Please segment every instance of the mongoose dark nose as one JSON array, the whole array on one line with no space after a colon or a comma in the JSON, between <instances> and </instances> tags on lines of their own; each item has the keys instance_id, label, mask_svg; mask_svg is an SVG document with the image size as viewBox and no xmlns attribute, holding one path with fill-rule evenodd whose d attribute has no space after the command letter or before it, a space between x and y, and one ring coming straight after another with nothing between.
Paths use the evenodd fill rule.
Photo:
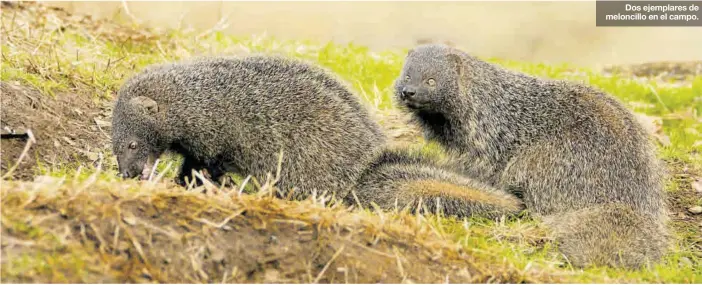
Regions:
<instances>
[{"instance_id":1,"label":"mongoose dark nose","mask_svg":"<svg viewBox=\"0 0 702 285\"><path fill-rule=\"evenodd\" d=\"M402 95L404 99L408 99L412 97L416 94L416 91L412 88L404 87L402 91Z\"/></svg>"}]
</instances>

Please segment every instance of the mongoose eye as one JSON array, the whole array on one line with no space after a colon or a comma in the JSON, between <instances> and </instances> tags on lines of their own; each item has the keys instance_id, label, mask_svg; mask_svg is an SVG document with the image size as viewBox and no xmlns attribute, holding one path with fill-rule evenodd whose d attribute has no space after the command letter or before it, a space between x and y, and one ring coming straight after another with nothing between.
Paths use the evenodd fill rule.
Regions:
<instances>
[{"instance_id":1,"label":"mongoose eye","mask_svg":"<svg viewBox=\"0 0 702 285\"><path fill-rule=\"evenodd\" d=\"M408 75L406 75L405 78L406 81L409 81L410 80L410 76Z\"/></svg>"},{"instance_id":2,"label":"mongoose eye","mask_svg":"<svg viewBox=\"0 0 702 285\"><path fill-rule=\"evenodd\" d=\"M430 86L435 86L436 83L434 79L431 78L427 80L427 84Z\"/></svg>"},{"instance_id":3,"label":"mongoose eye","mask_svg":"<svg viewBox=\"0 0 702 285\"><path fill-rule=\"evenodd\" d=\"M137 143L135 142L131 142L128 147L130 148L128 149L136 149L137 145Z\"/></svg>"}]
</instances>

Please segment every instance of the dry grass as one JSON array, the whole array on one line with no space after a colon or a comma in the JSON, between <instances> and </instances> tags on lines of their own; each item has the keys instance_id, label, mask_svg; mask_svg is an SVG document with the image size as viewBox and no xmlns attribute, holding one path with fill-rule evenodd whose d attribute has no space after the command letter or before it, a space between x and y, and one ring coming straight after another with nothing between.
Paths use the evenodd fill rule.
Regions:
<instances>
[{"instance_id":1,"label":"dry grass","mask_svg":"<svg viewBox=\"0 0 702 285\"><path fill-rule=\"evenodd\" d=\"M495 282L557 282L564 279L554 271L535 268L520 270L504 262L490 262L466 251L457 243L448 239L423 216L404 213L375 213L354 210L336 205L324 207L321 197L299 202L290 202L273 198L267 182L256 195L241 194L235 189L198 188L187 191L170 183L152 182L115 182L99 179L99 172L84 179L60 178L40 176L33 182L3 181L2 198L2 275L4 282L157 282L177 283L190 282L265 282L340 283L411 282L436 283L448 281L454 283Z\"/></svg>"}]
</instances>

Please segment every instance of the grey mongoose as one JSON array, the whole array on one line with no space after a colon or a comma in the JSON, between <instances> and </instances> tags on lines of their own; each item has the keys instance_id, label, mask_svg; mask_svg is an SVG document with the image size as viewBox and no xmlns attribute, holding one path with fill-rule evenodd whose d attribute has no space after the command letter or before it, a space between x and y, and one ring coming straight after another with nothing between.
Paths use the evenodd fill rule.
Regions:
<instances>
[{"instance_id":1,"label":"grey mongoose","mask_svg":"<svg viewBox=\"0 0 702 285\"><path fill-rule=\"evenodd\" d=\"M513 194L521 199L529 212L542 217L553 230L561 251L574 266L603 265L637 268L658 260L665 254L668 242L663 186L664 170L645 131L626 108L611 96L597 89L573 82L543 79L512 71L481 60L460 50L443 45L420 45L410 51L394 87L397 101L408 110L422 127L427 139L437 141L448 150L462 157L465 174L478 181Z\"/></svg>"},{"instance_id":2,"label":"grey mongoose","mask_svg":"<svg viewBox=\"0 0 702 285\"><path fill-rule=\"evenodd\" d=\"M148 175L156 158L166 151L182 154L184 159L177 181L183 185L194 170L206 169L216 182L226 171L261 178L276 171L279 155L282 150L281 176L277 184L282 198L305 199L315 191L320 194L326 192L344 201L368 207L375 203L382 209L419 205L420 199L425 208L434 211L438 209L447 214L454 214L444 209L454 210L461 215L479 214L491 218L516 213L523 209L522 203L512 195L471 180L455 171L446 163L420 155L412 150L386 147L386 139L380 128L357 98L344 84L322 68L301 61L275 56L258 55L241 58L212 57L147 67L144 71L127 80L120 90L113 112L112 142L121 175L127 178ZM456 207L441 207L444 196L451 196L450 203Z\"/></svg>"}]
</instances>

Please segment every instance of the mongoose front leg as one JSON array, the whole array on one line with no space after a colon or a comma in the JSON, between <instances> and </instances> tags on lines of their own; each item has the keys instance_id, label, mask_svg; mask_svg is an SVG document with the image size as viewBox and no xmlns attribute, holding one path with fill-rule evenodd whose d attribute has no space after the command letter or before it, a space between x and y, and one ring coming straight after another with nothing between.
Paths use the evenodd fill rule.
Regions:
<instances>
[{"instance_id":1,"label":"mongoose front leg","mask_svg":"<svg viewBox=\"0 0 702 285\"><path fill-rule=\"evenodd\" d=\"M176 183L184 187L186 187L190 184L193 179L196 179L195 183L196 187L202 184L202 182L197 180L193 174L192 175L193 170L200 170L206 167L204 163L189 155L185 155L178 177L176 179Z\"/></svg>"}]
</instances>

